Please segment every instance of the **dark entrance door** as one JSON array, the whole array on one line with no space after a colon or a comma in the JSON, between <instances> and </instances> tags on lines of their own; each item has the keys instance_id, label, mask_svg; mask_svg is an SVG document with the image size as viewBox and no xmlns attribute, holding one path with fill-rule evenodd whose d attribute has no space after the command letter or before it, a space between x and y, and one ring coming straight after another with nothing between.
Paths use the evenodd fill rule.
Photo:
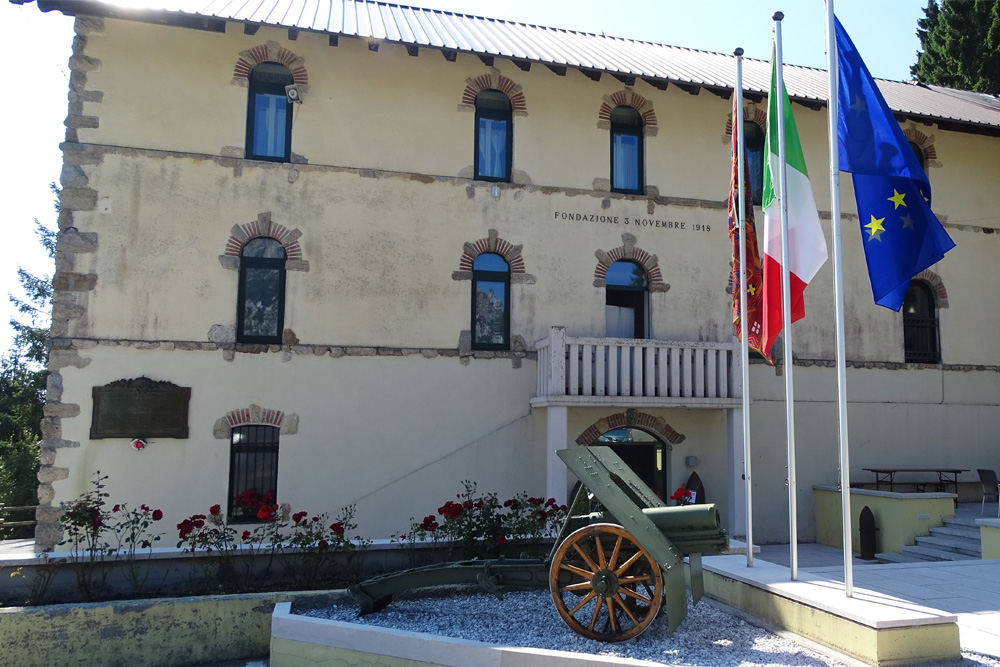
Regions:
<instances>
[{"instance_id":1,"label":"dark entrance door","mask_svg":"<svg viewBox=\"0 0 1000 667\"><path fill-rule=\"evenodd\" d=\"M617 454L630 469L662 499L666 499L668 495L666 487L667 473L667 454L665 445L653 436L643 431L629 428L621 428L604 433L593 444L608 446Z\"/></svg>"}]
</instances>

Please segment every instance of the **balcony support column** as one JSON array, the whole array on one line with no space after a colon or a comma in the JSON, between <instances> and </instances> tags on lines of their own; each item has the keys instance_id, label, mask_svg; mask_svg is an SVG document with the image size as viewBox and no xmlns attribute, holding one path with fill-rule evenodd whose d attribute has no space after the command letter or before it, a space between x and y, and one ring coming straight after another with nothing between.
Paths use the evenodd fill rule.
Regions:
<instances>
[{"instance_id":1,"label":"balcony support column","mask_svg":"<svg viewBox=\"0 0 1000 667\"><path fill-rule=\"evenodd\" d=\"M731 536L743 538L746 534L746 483L744 479L744 438L743 419L744 412L742 408L727 409L727 460L728 496L726 507L727 523L726 529Z\"/></svg>"},{"instance_id":2,"label":"balcony support column","mask_svg":"<svg viewBox=\"0 0 1000 667\"><path fill-rule=\"evenodd\" d=\"M569 486L568 469L561 459L557 456L556 451L568 447L568 408L564 406L549 406L546 410L547 437L546 442L546 491L547 497L555 498L557 503L564 504L568 502Z\"/></svg>"}]
</instances>

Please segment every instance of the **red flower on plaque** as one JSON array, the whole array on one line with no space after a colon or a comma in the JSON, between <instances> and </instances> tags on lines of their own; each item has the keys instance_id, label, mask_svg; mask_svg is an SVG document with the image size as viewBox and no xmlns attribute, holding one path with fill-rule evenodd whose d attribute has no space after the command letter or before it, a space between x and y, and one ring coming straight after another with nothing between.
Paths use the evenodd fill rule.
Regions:
<instances>
[{"instance_id":1,"label":"red flower on plaque","mask_svg":"<svg viewBox=\"0 0 1000 667\"><path fill-rule=\"evenodd\" d=\"M143 450L147 445L147 442L141 438L135 438L131 440L130 446L135 450L139 451Z\"/></svg>"}]
</instances>

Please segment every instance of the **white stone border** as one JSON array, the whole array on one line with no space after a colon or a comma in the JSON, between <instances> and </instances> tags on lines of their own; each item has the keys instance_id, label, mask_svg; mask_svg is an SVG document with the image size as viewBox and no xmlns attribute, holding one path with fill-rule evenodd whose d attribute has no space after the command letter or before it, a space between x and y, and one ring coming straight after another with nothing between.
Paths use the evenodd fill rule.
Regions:
<instances>
[{"instance_id":1,"label":"white stone border","mask_svg":"<svg viewBox=\"0 0 1000 667\"><path fill-rule=\"evenodd\" d=\"M657 664L642 660L521 647L500 646L467 640L322 619L291 614L291 602L276 603L272 614L271 639L282 639L372 655L379 655L448 667L575 667L608 667L612 665L643 667Z\"/></svg>"}]
</instances>

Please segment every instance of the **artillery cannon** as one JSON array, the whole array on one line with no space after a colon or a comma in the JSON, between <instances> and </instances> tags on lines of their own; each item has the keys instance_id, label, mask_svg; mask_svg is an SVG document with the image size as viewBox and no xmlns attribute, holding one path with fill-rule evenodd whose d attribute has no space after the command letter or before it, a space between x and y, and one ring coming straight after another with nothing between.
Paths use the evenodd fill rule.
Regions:
<instances>
[{"instance_id":1,"label":"artillery cannon","mask_svg":"<svg viewBox=\"0 0 1000 667\"><path fill-rule=\"evenodd\" d=\"M355 585L349 590L359 605L361 615L383 608L402 590L452 584L477 583L500 598L502 586L549 588L559 615L576 633L601 641L621 641L635 637L648 627L665 601L669 633L674 631L687 615L684 557L688 559L692 596L696 605L704 593L701 555L720 553L728 547L728 536L720 527L719 514L713 504L668 508L609 447L593 446L560 450L557 454L581 482L548 559L466 560L411 569L380 576ZM591 500L600 504L595 512Z\"/></svg>"}]
</instances>

